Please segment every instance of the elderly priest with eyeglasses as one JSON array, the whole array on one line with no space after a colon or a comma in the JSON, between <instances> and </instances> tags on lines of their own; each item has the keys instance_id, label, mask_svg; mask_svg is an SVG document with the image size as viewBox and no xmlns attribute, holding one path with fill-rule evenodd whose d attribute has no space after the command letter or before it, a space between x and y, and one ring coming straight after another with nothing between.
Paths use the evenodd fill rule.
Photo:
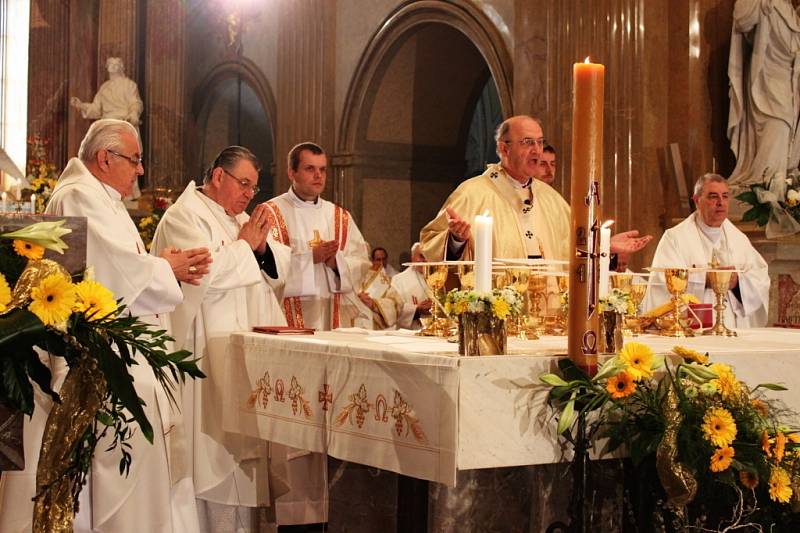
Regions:
<instances>
[{"instance_id":1,"label":"elderly priest with eyeglasses","mask_svg":"<svg viewBox=\"0 0 800 533\"><path fill-rule=\"evenodd\" d=\"M94 269L96 278L126 304L129 313L155 325L183 299L179 283L197 284L207 274L210 257L206 248L164 250L160 258L149 255L122 201L143 171L141 146L137 130L129 123L113 119L101 119L92 124L82 142L77 157L70 160L58 181L46 210L49 215L87 217L86 263ZM170 450L182 448L179 421L149 365L141 363L129 368L138 395L144 402L145 413L154 430L153 444L148 442L141 431L134 431L129 441L132 460L127 476L120 474L120 445L108 451L113 437L106 434L99 442L89 470L87 486L80 493L80 508L72 525L77 533L92 531L122 533L143 531L165 533L197 531L197 517L191 479L180 474ZM29 531L31 527L36 470L44 424L50 407L37 401L36 413L25 429L27 470L19 473L4 473L0 488L0 531ZM62 362L54 361L53 386L59 389L67 372Z\"/></svg>"},{"instance_id":2,"label":"elderly priest with eyeglasses","mask_svg":"<svg viewBox=\"0 0 800 533\"><path fill-rule=\"evenodd\" d=\"M190 182L175 203L167 209L154 234L152 254L173 247L204 246L211 250L213 261L209 273L198 286L183 286L184 300L170 316L177 348L190 350L201 359L198 364L210 379L201 383L187 383L182 394L182 413L187 430L196 498L203 531L233 531L237 522L250 524L258 521L254 507L274 507L274 498L284 492L285 484L275 476L270 476L270 467L283 461L269 462L269 443L248 437L228 434L222 431L219 390L225 369L214 364L225 361L229 334L236 331L246 331L257 325L285 325L285 319L270 285L288 266L290 249L268 238L269 229L265 206L257 206L249 217L245 210L258 190L260 163L252 151L240 146L230 146L221 151L204 174L202 187Z\"/></svg>"},{"instance_id":3,"label":"elderly priest with eyeglasses","mask_svg":"<svg viewBox=\"0 0 800 533\"><path fill-rule=\"evenodd\" d=\"M557 191L543 181L533 178L539 174L538 160L546 143L540 121L529 116L519 115L507 119L498 126L495 135L497 153L500 158L500 164L490 164L482 175L463 181L448 198L436 217L421 230L422 253L430 261L465 259L473 259L471 220L487 211L494 218L493 231L493 256L499 258L542 258L550 260L568 260L570 239L570 207ZM638 231L632 230L614 235L611 240L611 252L623 263L630 254L642 249L652 237L638 237Z\"/></svg>"}]
</instances>

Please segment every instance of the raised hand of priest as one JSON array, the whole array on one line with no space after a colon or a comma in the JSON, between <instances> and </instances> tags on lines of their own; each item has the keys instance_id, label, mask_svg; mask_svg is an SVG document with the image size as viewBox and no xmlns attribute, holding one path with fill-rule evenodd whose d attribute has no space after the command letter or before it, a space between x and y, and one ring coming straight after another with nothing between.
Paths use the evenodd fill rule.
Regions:
<instances>
[{"instance_id":1,"label":"raised hand of priest","mask_svg":"<svg viewBox=\"0 0 800 533\"><path fill-rule=\"evenodd\" d=\"M612 236L610 242L610 249L611 253L630 255L644 248L653 238L650 234L639 238L639 230L631 230L629 231L621 232Z\"/></svg>"},{"instance_id":2,"label":"raised hand of priest","mask_svg":"<svg viewBox=\"0 0 800 533\"><path fill-rule=\"evenodd\" d=\"M329 241L323 241L316 245L312 246L313 261L315 264L322 263L328 263L330 267L329 261L335 256L338 249L338 242L334 240Z\"/></svg>"},{"instance_id":3,"label":"raised hand of priest","mask_svg":"<svg viewBox=\"0 0 800 533\"><path fill-rule=\"evenodd\" d=\"M201 280L209 271L209 266L212 262L211 254L207 248L197 248L181 250L177 248L167 248L161 252L161 257L168 261L177 280L186 283L194 285L199 285Z\"/></svg>"},{"instance_id":4,"label":"raised hand of priest","mask_svg":"<svg viewBox=\"0 0 800 533\"><path fill-rule=\"evenodd\" d=\"M448 229L450 234L458 241L463 242L469 240L471 236L471 227L469 223L461 218L453 208L448 207L446 210L448 221Z\"/></svg>"},{"instance_id":5,"label":"raised hand of priest","mask_svg":"<svg viewBox=\"0 0 800 533\"><path fill-rule=\"evenodd\" d=\"M432 306L432 302L429 298L417 304L417 311L420 313L428 313L430 310Z\"/></svg>"}]
</instances>

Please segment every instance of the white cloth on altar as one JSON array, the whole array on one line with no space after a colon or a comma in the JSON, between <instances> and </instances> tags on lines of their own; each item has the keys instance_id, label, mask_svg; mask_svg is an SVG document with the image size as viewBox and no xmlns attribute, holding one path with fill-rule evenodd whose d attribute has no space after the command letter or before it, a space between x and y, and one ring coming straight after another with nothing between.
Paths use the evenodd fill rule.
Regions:
<instances>
[{"instance_id":1,"label":"white cloth on altar","mask_svg":"<svg viewBox=\"0 0 800 533\"><path fill-rule=\"evenodd\" d=\"M154 444L150 444L137 428L130 440L132 460L128 477L119 474L120 450L106 451L111 439L107 437L99 442L89 472L91 482L81 495L82 506L75 519L76 525L87 524L94 531L121 533L145 531L162 532L193 531L198 526L195 504L171 469L167 449L181 444L172 441L180 437L181 431L173 431L179 422L150 367L138 357L139 364L129 368L138 394L145 402L144 411L154 430ZM149 322L157 323L181 301L182 295L168 261L148 255L135 225L126 211L118 192L97 180L79 159L72 158L62 174L47 206L46 215L87 216L87 264L94 268L96 279L110 289L117 298L121 297L131 313ZM30 499L35 491L35 475L44 422L51 404L47 399L39 403L41 417L26 424L26 471L7 476L3 474L3 485L0 495L3 511L0 515L0 531L16 531L20 524L28 523L22 530L30 529L33 505ZM61 358L57 358L53 370L53 383L61 385L68 369ZM9 496L16 499L10 506Z\"/></svg>"},{"instance_id":2,"label":"white cloth on altar","mask_svg":"<svg viewBox=\"0 0 800 533\"><path fill-rule=\"evenodd\" d=\"M270 200L268 204L275 218L282 218L285 222L292 253L287 275L277 294L284 299L298 297L301 303L304 327L330 331L333 327L334 299L335 293L340 295L341 320L339 325L343 327L356 326L370 328L373 320L372 311L363 304L356 294L371 265L367 253L367 245L352 216L348 216L345 248L338 250L335 257L338 273L323 263L314 264L311 247L308 243L314 238L316 230L322 242L335 239L335 204L320 198L313 202L307 202L299 198L290 187L288 192ZM273 227L273 235L280 231L280 227Z\"/></svg>"},{"instance_id":3,"label":"white cloth on altar","mask_svg":"<svg viewBox=\"0 0 800 533\"><path fill-rule=\"evenodd\" d=\"M727 219L717 231L704 225L696 211L675 227L668 229L661 238L652 263L652 267L673 268L697 267L708 268L714 253L721 262L721 266L731 266L743 271L738 274L741 301L730 290L727 294L727 305L724 318L727 326L737 328L758 327L766 325L769 306L769 290L770 282L767 264L750 242L746 235ZM665 286L663 273L652 273L643 309L648 310L664 303L670 298ZM706 285L706 274L702 272L690 273L687 292L695 295L702 303L715 303L714 291Z\"/></svg>"},{"instance_id":4,"label":"white cloth on altar","mask_svg":"<svg viewBox=\"0 0 800 533\"><path fill-rule=\"evenodd\" d=\"M398 294L402 302L402 307L398 315L397 326L400 328L408 328L417 329L421 327L420 321L414 318L418 304L428 299L427 290L427 285L423 275L412 266L406 269L392 278L391 284Z\"/></svg>"},{"instance_id":5,"label":"white cloth on altar","mask_svg":"<svg viewBox=\"0 0 800 533\"><path fill-rule=\"evenodd\" d=\"M155 232L151 253L158 254L168 248L209 248L213 259L209 274L202 278L200 285L181 284L185 299L170 316L177 348L190 350L200 359L199 366L209 378L201 382L187 381L182 394L182 411L192 454L192 476L197 497L220 504L250 507L271 505L272 496L268 475L268 460L269 446L267 442L224 433L221 428L220 408L224 391L219 381L222 376L214 376L208 364L208 355L213 349L226 350L228 335L234 331L246 331L257 325L285 325L285 319L274 294L249 244L237 238L241 227L250 217L244 212L232 217L218 203L206 196L191 181L176 202L166 211ZM288 267L289 248L267 239L280 273Z\"/></svg>"}]
</instances>

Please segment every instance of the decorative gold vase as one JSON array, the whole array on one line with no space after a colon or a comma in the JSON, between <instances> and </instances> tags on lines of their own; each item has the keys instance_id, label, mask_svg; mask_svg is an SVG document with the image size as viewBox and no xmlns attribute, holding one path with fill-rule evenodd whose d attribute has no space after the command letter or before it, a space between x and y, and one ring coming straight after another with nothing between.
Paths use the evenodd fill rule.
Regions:
<instances>
[{"instance_id":1,"label":"decorative gold vase","mask_svg":"<svg viewBox=\"0 0 800 533\"><path fill-rule=\"evenodd\" d=\"M623 323L623 315L613 311L603 311L600 315L600 334L599 353L609 354L616 353L622 349L624 338L622 329Z\"/></svg>"},{"instance_id":2,"label":"decorative gold vase","mask_svg":"<svg viewBox=\"0 0 800 533\"><path fill-rule=\"evenodd\" d=\"M474 313L466 312L459 315L458 335L459 341L459 354L466 356L501 355L506 353L507 339L505 321L494 317L488 313Z\"/></svg>"}]
</instances>

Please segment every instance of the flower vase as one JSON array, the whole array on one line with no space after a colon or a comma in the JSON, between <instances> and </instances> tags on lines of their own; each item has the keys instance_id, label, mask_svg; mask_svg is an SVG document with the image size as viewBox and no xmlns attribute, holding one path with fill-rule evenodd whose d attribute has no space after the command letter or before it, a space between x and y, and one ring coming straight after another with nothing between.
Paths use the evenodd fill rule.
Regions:
<instances>
[{"instance_id":1,"label":"flower vase","mask_svg":"<svg viewBox=\"0 0 800 533\"><path fill-rule=\"evenodd\" d=\"M614 311L604 311L600 313L600 334L599 353L610 354L619 352L623 346L623 333L622 329L623 323L623 315Z\"/></svg>"},{"instance_id":2,"label":"flower vase","mask_svg":"<svg viewBox=\"0 0 800 533\"><path fill-rule=\"evenodd\" d=\"M507 338L505 321L494 317L489 313L476 313L466 312L459 315L458 333L459 337L459 354L467 356L496 355L506 354Z\"/></svg>"}]
</instances>

